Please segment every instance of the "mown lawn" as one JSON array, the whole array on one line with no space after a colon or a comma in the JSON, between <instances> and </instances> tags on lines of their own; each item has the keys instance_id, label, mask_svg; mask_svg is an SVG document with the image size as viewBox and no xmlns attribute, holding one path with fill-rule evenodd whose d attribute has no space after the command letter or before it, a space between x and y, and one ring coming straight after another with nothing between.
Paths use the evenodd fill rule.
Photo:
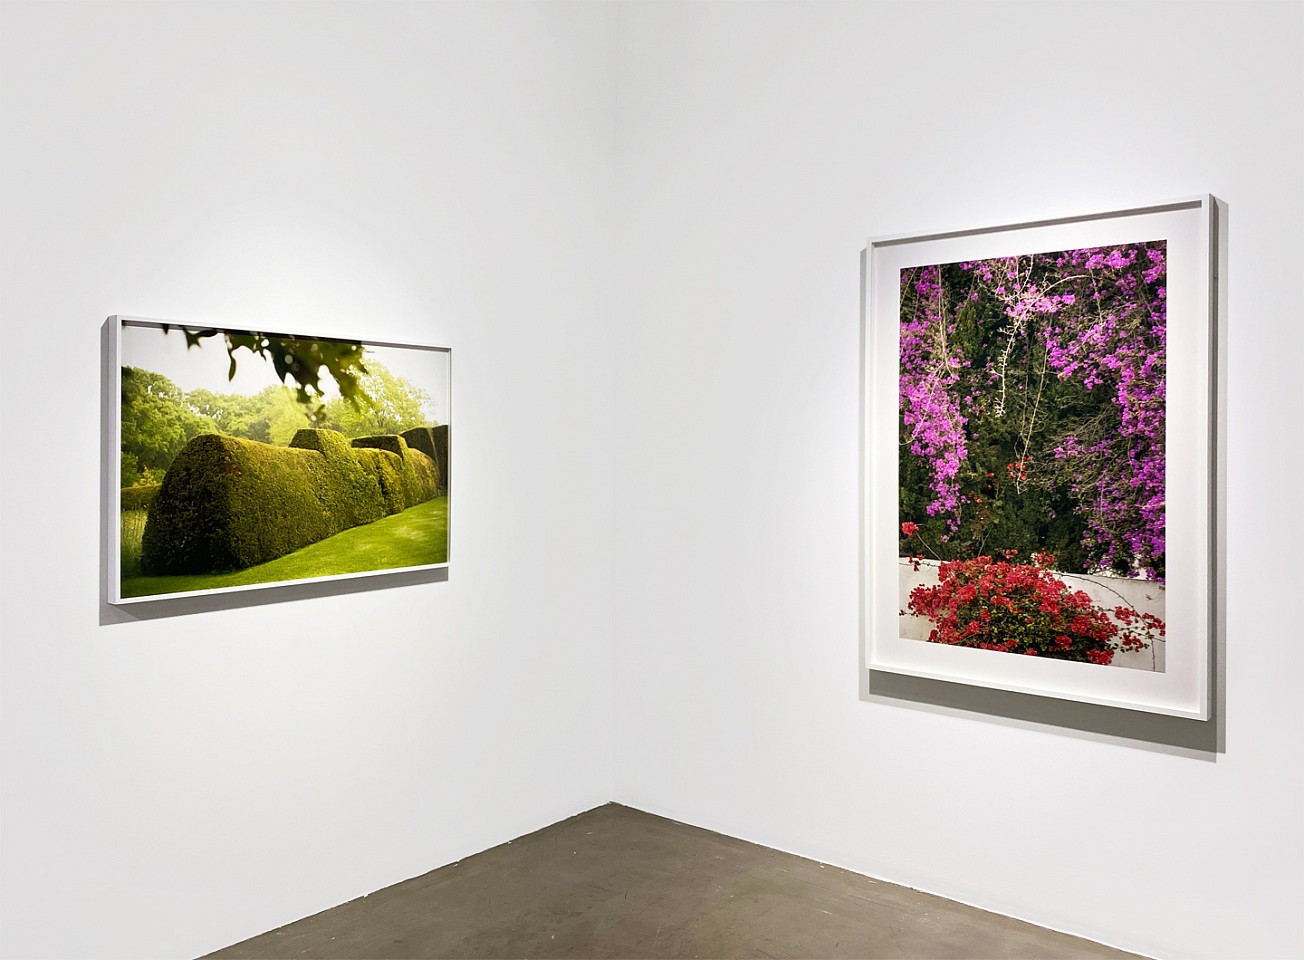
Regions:
<instances>
[{"instance_id":1,"label":"mown lawn","mask_svg":"<svg viewBox=\"0 0 1304 960\"><path fill-rule=\"evenodd\" d=\"M373 523L355 527L264 564L226 573L157 577L123 577L122 597L140 597L363 572L441 563L447 561L448 497L440 497Z\"/></svg>"},{"instance_id":2,"label":"mown lawn","mask_svg":"<svg viewBox=\"0 0 1304 960\"><path fill-rule=\"evenodd\" d=\"M141 573L140 557L142 540L147 517L147 510L139 509L121 511L121 562L120 571L123 578L138 577Z\"/></svg>"}]
</instances>

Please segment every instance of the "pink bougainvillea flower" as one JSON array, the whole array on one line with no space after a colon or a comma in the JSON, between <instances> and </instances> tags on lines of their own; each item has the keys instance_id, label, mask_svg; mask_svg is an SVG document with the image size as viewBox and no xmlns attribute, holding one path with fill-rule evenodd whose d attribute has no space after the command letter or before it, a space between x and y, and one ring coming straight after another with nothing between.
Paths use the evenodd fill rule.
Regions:
<instances>
[{"instance_id":1,"label":"pink bougainvillea flower","mask_svg":"<svg viewBox=\"0 0 1304 960\"><path fill-rule=\"evenodd\" d=\"M910 482L920 510L943 524L938 543L982 542L990 526L1001 521L1000 501L1034 495L1051 521L1067 511L1048 502L1067 500L1081 527L1075 547L1077 573L1110 572L1163 583L1165 570L1166 290L1167 243L1158 241L905 268L900 273L899 428L902 452L923 467ZM1058 419L1038 419L1053 395L1088 391L1088 411ZM1021 442L989 449L992 425L1014 429ZM994 469L995 455L1007 460L1003 470ZM954 556L953 546L939 552Z\"/></svg>"}]
</instances>

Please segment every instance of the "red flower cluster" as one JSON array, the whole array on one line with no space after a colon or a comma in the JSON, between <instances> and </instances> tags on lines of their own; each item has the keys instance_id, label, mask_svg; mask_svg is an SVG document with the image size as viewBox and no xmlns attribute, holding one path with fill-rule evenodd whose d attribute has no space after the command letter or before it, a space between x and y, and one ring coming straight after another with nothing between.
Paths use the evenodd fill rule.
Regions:
<instances>
[{"instance_id":1,"label":"red flower cluster","mask_svg":"<svg viewBox=\"0 0 1304 960\"><path fill-rule=\"evenodd\" d=\"M1115 652L1140 650L1165 633L1163 620L1122 605L1111 612L1095 604L1084 590L1073 590L1050 570L1054 557L1035 553L1030 564L1011 563L1015 551L1006 551L1006 560L994 562L992 556L940 563L938 585L917 587L910 593L909 612L929 619L934 625L928 638L932 642L1099 664L1111 664Z\"/></svg>"},{"instance_id":2,"label":"red flower cluster","mask_svg":"<svg viewBox=\"0 0 1304 960\"><path fill-rule=\"evenodd\" d=\"M901 524L902 533L904 537L909 537L914 535L920 527L915 523L907 521Z\"/></svg>"}]
</instances>

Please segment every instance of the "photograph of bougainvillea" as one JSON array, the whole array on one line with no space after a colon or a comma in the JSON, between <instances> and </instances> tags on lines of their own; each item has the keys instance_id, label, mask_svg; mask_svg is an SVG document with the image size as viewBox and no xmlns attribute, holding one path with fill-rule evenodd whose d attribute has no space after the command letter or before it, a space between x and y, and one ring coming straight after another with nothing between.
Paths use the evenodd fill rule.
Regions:
<instances>
[{"instance_id":1,"label":"photograph of bougainvillea","mask_svg":"<svg viewBox=\"0 0 1304 960\"><path fill-rule=\"evenodd\" d=\"M159 322L123 320L120 331L119 599L236 589L299 580L331 578L433 566L448 562L450 355L446 349L295 336L254 331L193 328Z\"/></svg>"},{"instance_id":2,"label":"photograph of bougainvillea","mask_svg":"<svg viewBox=\"0 0 1304 960\"><path fill-rule=\"evenodd\" d=\"M1160 671L1164 669L1166 299L1166 241L1155 241L906 268L900 275L899 458L899 575L901 637L1013 654Z\"/></svg>"}]
</instances>

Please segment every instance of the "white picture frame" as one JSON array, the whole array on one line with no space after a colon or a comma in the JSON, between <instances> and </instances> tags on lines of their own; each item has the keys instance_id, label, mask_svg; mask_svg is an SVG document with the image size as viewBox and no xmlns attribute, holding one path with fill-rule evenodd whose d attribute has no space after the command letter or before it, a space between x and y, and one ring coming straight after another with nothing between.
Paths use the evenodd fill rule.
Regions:
<instances>
[{"instance_id":1,"label":"white picture frame","mask_svg":"<svg viewBox=\"0 0 1304 960\"><path fill-rule=\"evenodd\" d=\"M1217 392L1216 200L1206 195L1097 213L932 233L871 238L866 245L863 298L863 474L862 669L1129 709L1203 721L1210 719L1216 570L1215 404ZM918 631L901 614L907 603L903 577L898 458L901 442L901 337L902 271L932 265L945 265L1163 241L1167 252L1165 476L1166 567L1166 618L1162 668L1143 670L959 646L901 634Z\"/></svg>"},{"instance_id":2,"label":"white picture frame","mask_svg":"<svg viewBox=\"0 0 1304 960\"><path fill-rule=\"evenodd\" d=\"M450 551L452 368L450 347L399 341L275 332L114 314L106 320L108 414L105 441L105 599L115 606L314 584L448 570ZM180 506L164 509L164 491L183 496L187 485L171 477L175 465L188 458L193 471L215 458L247 479L259 472L259 456L269 464L261 483L281 474L293 481L274 508L260 507L255 517L249 505L260 499L251 479ZM260 536L257 545L225 546L243 535L222 531L204 548L177 545L177 531L201 527L265 529L280 516L288 530L301 500L310 497L321 522L296 538L312 538L292 548ZM146 463L148 436L171 435L172 423L144 410L140 397L159 404L159 416L181 418L186 439L179 446L174 437ZM214 522L209 504L224 498L231 506ZM339 462L340 480L322 466L333 455ZM207 459L190 452L194 441L211 448ZM209 570L193 569L219 555L226 558ZM311 478L298 482L300 460L310 468ZM237 418L242 400L253 410L243 422ZM204 523L191 525L186 510L199 511ZM376 551L386 537L393 549ZM328 417L345 418L347 429Z\"/></svg>"}]
</instances>

